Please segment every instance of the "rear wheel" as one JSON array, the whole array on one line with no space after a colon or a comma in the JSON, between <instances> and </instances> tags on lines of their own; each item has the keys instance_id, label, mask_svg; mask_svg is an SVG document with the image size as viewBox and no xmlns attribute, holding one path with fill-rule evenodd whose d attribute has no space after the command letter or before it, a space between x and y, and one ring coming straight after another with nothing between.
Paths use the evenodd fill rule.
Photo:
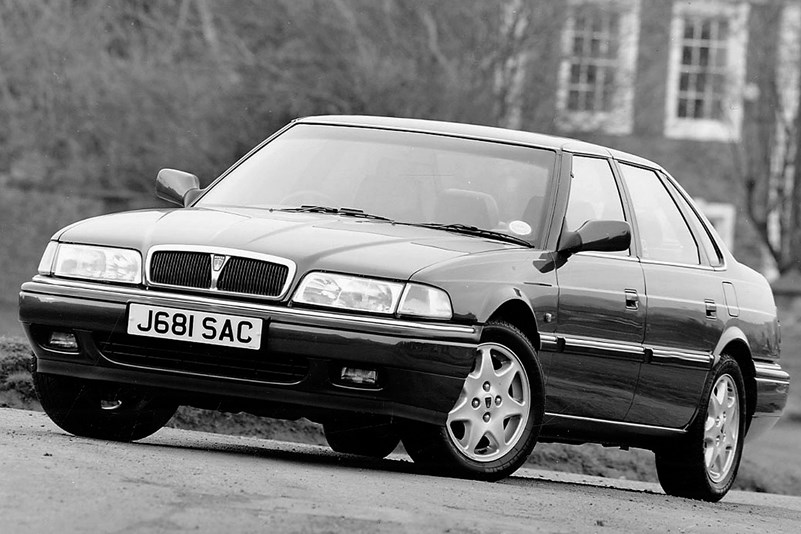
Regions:
<instances>
[{"instance_id":1,"label":"rear wheel","mask_svg":"<svg viewBox=\"0 0 801 534\"><path fill-rule=\"evenodd\" d=\"M384 458L396 448L400 441L400 437L397 427L390 417L367 415L355 415L339 418L331 419L323 423L324 433L330 447L336 452L366 456L377 458Z\"/></svg>"},{"instance_id":2,"label":"rear wheel","mask_svg":"<svg viewBox=\"0 0 801 534\"><path fill-rule=\"evenodd\" d=\"M689 498L714 502L719 501L730 489L736 477L742 453L746 419L744 411L745 404L745 389L741 371L738 364L727 355L723 355L705 390L703 404L684 441L676 447L656 452L656 466L660 483L667 494Z\"/></svg>"},{"instance_id":3,"label":"rear wheel","mask_svg":"<svg viewBox=\"0 0 801 534\"><path fill-rule=\"evenodd\" d=\"M177 404L153 392L132 386L92 381L69 377L33 372L35 388L43 409L55 424L68 432L79 436L118 441L133 441L149 436L164 426L177 410Z\"/></svg>"},{"instance_id":4,"label":"rear wheel","mask_svg":"<svg viewBox=\"0 0 801 534\"><path fill-rule=\"evenodd\" d=\"M439 426L411 423L404 429L403 442L406 449L415 462L423 464L432 470L446 474L483 480L498 480L511 474L524 463L534 446L541 426L544 406L544 392L541 369L534 348L522 332L513 325L503 322L491 322L485 327L482 342L477 349L473 369L464 382L460 396L449 413L445 424Z\"/></svg>"}]
</instances>

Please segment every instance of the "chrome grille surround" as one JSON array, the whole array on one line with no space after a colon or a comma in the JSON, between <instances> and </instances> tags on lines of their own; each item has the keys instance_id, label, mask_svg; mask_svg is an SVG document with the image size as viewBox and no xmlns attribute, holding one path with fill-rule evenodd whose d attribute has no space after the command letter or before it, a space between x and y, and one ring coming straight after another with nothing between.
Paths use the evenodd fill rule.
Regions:
<instances>
[{"instance_id":1,"label":"chrome grille surround","mask_svg":"<svg viewBox=\"0 0 801 534\"><path fill-rule=\"evenodd\" d=\"M148 250L145 263L145 281L148 286L180 289L220 295L243 296L267 300L279 300L285 297L296 273L296 263L285 258L250 251L217 247L172 244L153 246ZM190 268L192 273L177 273L177 269L182 265ZM207 271L211 278L205 277Z\"/></svg>"}]
</instances>

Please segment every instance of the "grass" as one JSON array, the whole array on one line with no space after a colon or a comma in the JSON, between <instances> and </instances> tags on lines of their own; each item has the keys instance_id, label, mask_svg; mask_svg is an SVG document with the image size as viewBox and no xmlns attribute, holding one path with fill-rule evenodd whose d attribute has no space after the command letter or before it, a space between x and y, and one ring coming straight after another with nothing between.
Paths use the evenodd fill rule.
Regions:
<instances>
[{"instance_id":1,"label":"grass","mask_svg":"<svg viewBox=\"0 0 801 534\"><path fill-rule=\"evenodd\" d=\"M801 495L801 458L798 445L801 440L801 387L791 387L787 407L780 423L766 436L752 443L747 442L735 489L794 495ZM656 481L653 454L648 451L634 449L627 451L606 448L592 444L577 446L541 443L537 445L528 462L530 467L632 480ZM322 445L326 443L320 426L305 420L287 421L256 417L248 414L231 414L181 407L168 425L172 427L237 435L243 435ZM24 340L16 337L0 337L0 407L41 410L33 389L30 373L30 350ZM780 314L782 321L782 366L793 377L801 377L801 310L784 310Z\"/></svg>"},{"instance_id":2,"label":"grass","mask_svg":"<svg viewBox=\"0 0 801 534\"><path fill-rule=\"evenodd\" d=\"M25 341L19 338L0 337L0 407L5 407L41 410L34 391L30 373L31 353L30 349Z\"/></svg>"}]
</instances>

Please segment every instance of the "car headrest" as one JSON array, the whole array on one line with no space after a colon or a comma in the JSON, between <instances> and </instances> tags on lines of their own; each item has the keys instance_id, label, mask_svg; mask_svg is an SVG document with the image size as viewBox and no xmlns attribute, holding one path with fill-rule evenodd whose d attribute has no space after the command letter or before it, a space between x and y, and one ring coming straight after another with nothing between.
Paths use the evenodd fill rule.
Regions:
<instances>
[{"instance_id":1,"label":"car headrest","mask_svg":"<svg viewBox=\"0 0 801 534\"><path fill-rule=\"evenodd\" d=\"M436 213L438 222L447 224L460 223L488 229L497 227L499 220L499 214L497 204L494 198L489 194L473 191L457 189L445 189L438 194Z\"/></svg>"},{"instance_id":2,"label":"car headrest","mask_svg":"<svg viewBox=\"0 0 801 534\"><path fill-rule=\"evenodd\" d=\"M402 162L394 161L383 157L379 162L375 174L367 177L363 180L355 194L354 206L367 212L400 220L418 221L421 219L420 192L418 183L403 174L405 168Z\"/></svg>"}]
</instances>

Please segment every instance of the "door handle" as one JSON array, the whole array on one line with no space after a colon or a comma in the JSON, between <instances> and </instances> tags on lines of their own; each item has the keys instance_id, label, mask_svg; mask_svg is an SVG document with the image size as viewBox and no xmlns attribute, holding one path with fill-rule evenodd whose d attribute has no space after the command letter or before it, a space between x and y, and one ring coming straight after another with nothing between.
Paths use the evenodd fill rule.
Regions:
<instances>
[{"instance_id":1,"label":"door handle","mask_svg":"<svg viewBox=\"0 0 801 534\"><path fill-rule=\"evenodd\" d=\"M706 299L705 301L706 317L710 319L715 319L717 316L717 306L714 300Z\"/></svg>"},{"instance_id":2,"label":"door handle","mask_svg":"<svg viewBox=\"0 0 801 534\"><path fill-rule=\"evenodd\" d=\"M636 290L626 289L625 292L625 300L626 308L630 310L637 310L639 307L639 299L638 294Z\"/></svg>"}]
</instances>

